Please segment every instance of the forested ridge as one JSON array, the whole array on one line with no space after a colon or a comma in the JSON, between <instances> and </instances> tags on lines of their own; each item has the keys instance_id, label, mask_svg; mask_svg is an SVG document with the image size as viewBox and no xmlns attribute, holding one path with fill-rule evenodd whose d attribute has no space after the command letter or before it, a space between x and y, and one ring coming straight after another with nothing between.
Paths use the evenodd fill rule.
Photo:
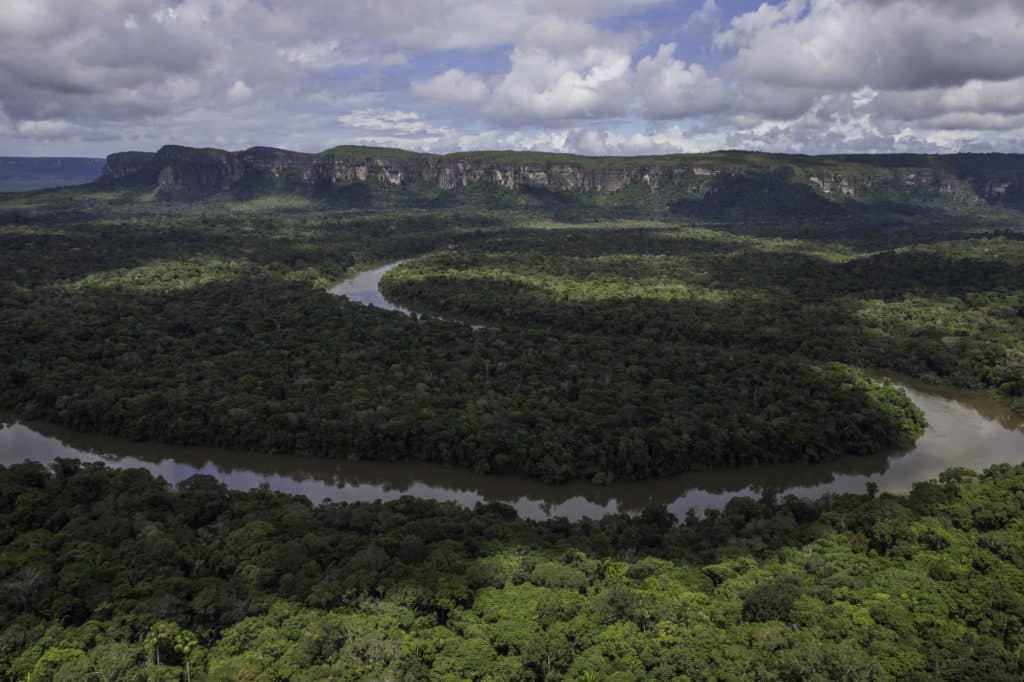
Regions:
<instances>
[{"instance_id":1,"label":"forested ridge","mask_svg":"<svg viewBox=\"0 0 1024 682\"><path fill-rule=\"evenodd\" d=\"M721 511L678 522L663 509L576 523L523 521L502 504L467 508L406 498L386 504L321 504L264 490L233 492L201 475L172 488L141 470L116 471L63 459L50 470L32 462L0 469L0 670L10 680L148 679L643 680L763 679L768 680L1017 680L1024 674L1024 552L1021 544L1024 467L998 466L983 474L951 469L937 481L919 483L908 497L845 495L809 502L790 497L735 498Z\"/></svg>"}]
</instances>

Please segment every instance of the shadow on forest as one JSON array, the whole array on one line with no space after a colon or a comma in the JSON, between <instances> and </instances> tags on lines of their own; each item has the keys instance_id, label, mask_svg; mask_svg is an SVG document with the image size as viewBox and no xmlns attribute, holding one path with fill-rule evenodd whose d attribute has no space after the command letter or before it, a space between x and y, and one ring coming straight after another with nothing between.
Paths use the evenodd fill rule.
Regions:
<instances>
[{"instance_id":1,"label":"shadow on forest","mask_svg":"<svg viewBox=\"0 0 1024 682\"><path fill-rule=\"evenodd\" d=\"M946 339L960 322L941 328L926 309L918 319L893 319L883 334L878 321L863 314L864 302L876 300L901 302L910 297L934 300L937 305L948 305L948 298L1021 291L1018 268L1010 262L949 257L941 252L910 251L888 252L844 260L797 251L782 243L765 250L744 240L718 239L672 231L620 230L608 234L574 230L540 230L483 243L464 252L430 256L405 266L413 275L385 279L389 294L404 305L492 325L532 326L577 333L649 338L658 342L690 342L725 348L749 348L764 353L799 354L821 360L838 360L864 366L884 366L914 374L940 377L977 387L990 361L963 356ZM1022 312L1011 308L1002 313L1010 330ZM662 255L680 257L679 261L643 258Z\"/></svg>"},{"instance_id":2,"label":"shadow on forest","mask_svg":"<svg viewBox=\"0 0 1024 682\"><path fill-rule=\"evenodd\" d=\"M0 403L24 415L83 429L174 443L335 456L428 460L486 471L521 472L551 481L590 478L603 470L623 480L696 469L792 459L832 460L842 452L876 452L875 437L890 445L900 427L865 391L838 391L806 363L752 351L689 343L647 331L665 315L657 308L636 304L621 330L634 338L625 344L621 336L537 333L533 328L475 332L460 325L384 314L269 275L223 280L169 293L86 287L57 297L36 291L37 299L14 311L2 337L4 347L20 350L4 362L9 380L0 391ZM552 306L553 322L573 319L566 309ZM674 446L684 434L689 446ZM784 428L768 425L783 417ZM707 316L721 316L709 305Z\"/></svg>"},{"instance_id":3,"label":"shadow on forest","mask_svg":"<svg viewBox=\"0 0 1024 682\"><path fill-rule=\"evenodd\" d=\"M92 273L135 268L157 261L188 260L201 257L231 259L243 258L259 266L279 266L282 270L313 265L339 276L356 263L356 255L369 259L383 259L415 255L438 248L455 239L467 239L467 223L464 217L448 220L426 216L392 223L377 219L326 220L315 227L303 224L295 226L300 235L291 234L288 225L281 227L271 223L248 227L243 217L230 216L222 218L185 220L170 226L157 222L151 224L142 219L137 227L130 221L108 224L62 224L61 233L35 231L30 226L24 231L4 231L0 224L0 266L6 261L13 280L24 287L80 278Z\"/></svg>"},{"instance_id":4,"label":"shadow on forest","mask_svg":"<svg viewBox=\"0 0 1024 682\"><path fill-rule=\"evenodd\" d=\"M597 230L592 228L551 230L522 228L513 232L502 232L471 246L483 252L507 253L510 260L528 263L528 269L564 276L573 276L572 268L581 265L564 260L640 255L695 256L694 267L706 272L709 279L732 289L774 290L787 289L799 297L815 298L860 294L873 298L892 299L907 294L953 296L1003 287L1020 288L1019 269L1008 263L971 259L954 259L930 252L914 251L890 251L857 257L842 256L834 261L816 254L780 248L764 249L757 243L729 237L688 236L686 228L672 229ZM663 274L660 269L637 260L631 260L615 275L626 280L653 280ZM588 274L596 268L615 269L614 263L599 263L586 269Z\"/></svg>"},{"instance_id":5,"label":"shadow on forest","mask_svg":"<svg viewBox=\"0 0 1024 682\"><path fill-rule=\"evenodd\" d=\"M491 471L519 471L550 480L590 477L603 470L625 479L677 471L682 467L750 464L769 455L793 457L785 433L799 434L799 442L816 439L818 424L798 424L805 400L834 399L806 362L789 354L866 364L885 348L858 315L858 301L842 297L878 273L850 272L863 261L835 262L806 253L757 251L741 238L686 234L688 230L522 229L483 233L428 218L397 228L381 220L321 226L314 239L289 240L261 231L205 234L200 227L140 231L101 249L99 237L125 232L123 227L80 228L86 244L65 267L82 269L108 258L124 269L133 259L146 264L164 249L174 254L243 255L260 268L181 292L140 292L137 287L88 288L51 297L43 288L25 290L2 337L8 353L2 402L26 414L73 426L142 438L283 452L422 459ZM477 247L521 252L542 271L550 260L559 273L572 275L572 259L663 253L688 256L733 292L753 291L757 297L730 296L728 300L564 300L538 285L522 284L496 289L493 280L461 278L454 293L476 297L467 313L505 326L483 332L430 320L421 323L362 309L286 279L300 261L352 263L352 246L373 242L380 253L434 249L447 238L470 252ZM878 263L884 294L950 292L949 282L981 286L1012 280L1014 273L998 264L940 263L929 254L884 254ZM49 246L36 250L34 238L19 233L0 235L33 258L43 277L65 272L61 263L46 269ZM694 461L673 461L665 445L685 433L693 436ZM843 408L856 415L872 407L866 394L856 393ZM834 406L821 415L838 431L845 416ZM658 277L630 260L625 278ZM444 280L425 286L427 296L444 292ZM768 425L783 419L779 435ZM926 279L932 269L948 275ZM628 454L647 450L648 460Z\"/></svg>"}]
</instances>

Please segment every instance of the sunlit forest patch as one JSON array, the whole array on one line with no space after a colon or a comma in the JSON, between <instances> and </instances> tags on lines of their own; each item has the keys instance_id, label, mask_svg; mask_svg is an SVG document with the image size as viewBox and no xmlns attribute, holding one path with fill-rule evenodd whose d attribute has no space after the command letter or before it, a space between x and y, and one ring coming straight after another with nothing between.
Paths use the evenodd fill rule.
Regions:
<instances>
[{"instance_id":1,"label":"sunlit forest patch","mask_svg":"<svg viewBox=\"0 0 1024 682\"><path fill-rule=\"evenodd\" d=\"M577 523L523 521L502 504L481 505L475 510L409 498L385 504L321 504L264 490L233 492L200 475L173 488L143 472L61 461L50 472L35 463L0 468L0 621L0 671L14 679L368 679L605 679L628 680L745 679L1019 680L1024 612L1024 546L1020 541L1024 467L998 466L982 474L950 469L937 481L918 483L909 496L839 495L812 502L789 497L735 498L722 511L678 522L662 509Z\"/></svg>"}]
</instances>

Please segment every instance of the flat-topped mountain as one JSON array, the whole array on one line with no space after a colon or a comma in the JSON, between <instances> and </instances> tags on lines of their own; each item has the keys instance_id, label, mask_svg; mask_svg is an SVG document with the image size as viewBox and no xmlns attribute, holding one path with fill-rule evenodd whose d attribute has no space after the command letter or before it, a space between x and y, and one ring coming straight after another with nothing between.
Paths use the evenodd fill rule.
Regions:
<instances>
[{"instance_id":1,"label":"flat-topped mountain","mask_svg":"<svg viewBox=\"0 0 1024 682\"><path fill-rule=\"evenodd\" d=\"M631 207L712 216L756 214L816 217L854 208L859 204L909 205L962 210L993 204L1024 209L1024 155L989 154L804 156L730 151L701 154L625 157L594 157L551 153L494 151L429 154L386 148L343 146L312 154L262 147L237 152L166 145L156 153L128 152L109 155L101 179L102 183L153 192L157 198L188 200L223 195L245 198L268 194L296 193L353 206L414 206L435 207L458 204L576 206Z\"/></svg>"}]
</instances>

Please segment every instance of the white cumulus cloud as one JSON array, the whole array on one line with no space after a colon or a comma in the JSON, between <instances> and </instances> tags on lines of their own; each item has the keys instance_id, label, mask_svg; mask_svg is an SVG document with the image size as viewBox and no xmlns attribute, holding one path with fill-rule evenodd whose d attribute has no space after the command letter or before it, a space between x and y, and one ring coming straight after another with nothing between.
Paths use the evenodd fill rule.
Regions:
<instances>
[{"instance_id":1,"label":"white cumulus cloud","mask_svg":"<svg viewBox=\"0 0 1024 682\"><path fill-rule=\"evenodd\" d=\"M481 101L488 95L489 89L483 78L474 74L469 74L459 69L450 69L428 80L415 82L411 86L412 93L417 96L436 100L468 103Z\"/></svg>"},{"instance_id":2,"label":"white cumulus cloud","mask_svg":"<svg viewBox=\"0 0 1024 682\"><path fill-rule=\"evenodd\" d=\"M154 149L167 142L240 148L258 144L317 150L341 143L371 140L436 151L490 147L621 153L708 149L723 146L794 151L1021 149L1024 141L1024 2L1013 0L762 0L754 4L708 0L511 0L472 3L465 0L307 0L301 3L260 0L5 0L0 13L0 154L103 154L125 148Z\"/></svg>"},{"instance_id":3,"label":"white cumulus cloud","mask_svg":"<svg viewBox=\"0 0 1024 682\"><path fill-rule=\"evenodd\" d=\"M253 89L242 80L236 80L227 91L227 96L230 101L241 101L248 100L253 95Z\"/></svg>"},{"instance_id":4,"label":"white cumulus cloud","mask_svg":"<svg viewBox=\"0 0 1024 682\"><path fill-rule=\"evenodd\" d=\"M879 88L902 89L958 85L970 79L1003 80L1024 75L1024 5L1016 2L949 2L926 0L791 0L779 5L763 4L758 10L734 17L729 26L713 37L718 48L738 50L730 65L732 71L745 77L776 85L842 90L868 85Z\"/></svg>"}]
</instances>

